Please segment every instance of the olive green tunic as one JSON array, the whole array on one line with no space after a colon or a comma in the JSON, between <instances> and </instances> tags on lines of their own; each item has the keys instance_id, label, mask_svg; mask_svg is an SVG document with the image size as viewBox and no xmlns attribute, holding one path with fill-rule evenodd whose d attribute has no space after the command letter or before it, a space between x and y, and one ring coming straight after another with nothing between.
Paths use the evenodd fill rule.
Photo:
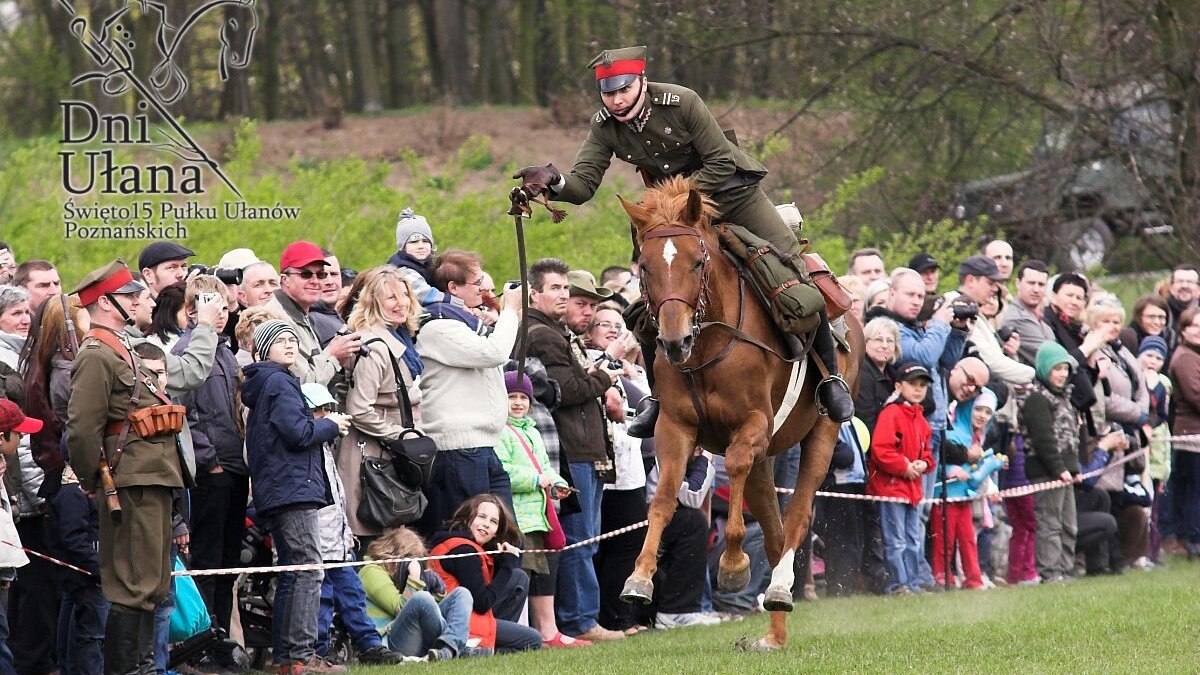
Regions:
<instances>
[{"instance_id":1,"label":"olive green tunic","mask_svg":"<svg viewBox=\"0 0 1200 675\"><path fill-rule=\"evenodd\" d=\"M95 338L87 338L82 344L72 372L66 427L71 465L85 490L96 491L100 518L100 564L102 588L106 597L113 603L143 610L152 610L156 604L165 600L170 581L171 507L172 489L185 486L174 433L143 439L131 428L114 478L123 512L120 524L114 522L98 484L101 442L107 454L115 451L118 437L104 435L107 424L127 418L134 381L134 372L119 354ZM152 393L143 389L139 398L138 408L150 407L159 403ZM128 346L125 333L113 332Z\"/></svg>"},{"instance_id":2,"label":"olive green tunic","mask_svg":"<svg viewBox=\"0 0 1200 675\"><path fill-rule=\"evenodd\" d=\"M564 175L565 185L555 193L555 199L581 205L594 195L614 157L635 166L652 182L678 175L690 176L700 190L715 200L721 219L746 227L786 252L799 253L799 247L795 236L782 220L770 200L758 185L767 172L764 166L728 139L705 103L693 90L677 85L648 81L648 103L651 113L640 133L628 124L618 121L603 107L592 116L588 136L576 156L572 169Z\"/></svg>"}]
</instances>

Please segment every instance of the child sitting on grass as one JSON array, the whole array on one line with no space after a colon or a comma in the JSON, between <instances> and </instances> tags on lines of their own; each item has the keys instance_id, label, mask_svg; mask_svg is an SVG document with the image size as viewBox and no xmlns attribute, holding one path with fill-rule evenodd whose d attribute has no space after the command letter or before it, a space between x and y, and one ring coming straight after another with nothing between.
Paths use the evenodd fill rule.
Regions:
<instances>
[{"instance_id":1,"label":"child sitting on grass","mask_svg":"<svg viewBox=\"0 0 1200 675\"><path fill-rule=\"evenodd\" d=\"M906 361L895 367L895 392L879 414L871 444L868 495L898 498L903 502L889 501L880 503L881 520L886 562L889 574L887 594L904 595L919 592L921 547L925 534L918 506L922 497L921 476L933 469L930 427L924 417L922 406L932 379L928 369L914 361Z\"/></svg>"}]
</instances>

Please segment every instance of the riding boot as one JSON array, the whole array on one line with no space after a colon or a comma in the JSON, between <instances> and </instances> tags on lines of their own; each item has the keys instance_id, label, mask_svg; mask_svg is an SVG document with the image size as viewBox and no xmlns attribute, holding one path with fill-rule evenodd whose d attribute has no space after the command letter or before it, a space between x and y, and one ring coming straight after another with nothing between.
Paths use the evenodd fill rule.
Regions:
<instances>
[{"instance_id":1,"label":"riding boot","mask_svg":"<svg viewBox=\"0 0 1200 675\"><path fill-rule=\"evenodd\" d=\"M638 300L625 311L626 324L631 327L639 344L643 358L648 385L651 393L641 401L633 402L638 411L637 415L627 424L626 434L633 438L644 439L653 438L659 411L659 400L653 395L654 387L654 378L653 365L657 347L657 330L646 315L647 308L644 300Z\"/></svg>"},{"instance_id":2,"label":"riding boot","mask_svg":"<svg viewBox=\"0 0 1200 675\"><path fill-rule=\"evenodd\" d=\"M139 638L142 611L118 604L112 604L106 622L103 650L104 660L104 674L109 675L135 675L139 672L140 660Z\"/></svg>"},{"instance_id":3,"label":"riding boot","mask_svg":"<svg viewBox=\"0 0 1200 675\"><path fill-rule=\"evenodd\" d=\"M822 309L821 319L815 331L812 349L824 364L830 376L820 382L817 389L817 397L824 414L834 421L840 423L850 420L854 414L854 402L847 383L840 374L835 344L826 313Z\"/></svg>"}]
</instances>

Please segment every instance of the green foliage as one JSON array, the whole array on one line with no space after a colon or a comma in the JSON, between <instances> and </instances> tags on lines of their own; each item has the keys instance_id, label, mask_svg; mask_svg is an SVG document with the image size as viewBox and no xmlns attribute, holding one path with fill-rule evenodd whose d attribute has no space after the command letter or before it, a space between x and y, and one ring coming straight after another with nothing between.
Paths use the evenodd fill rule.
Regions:
<instances>
[{"instance_id":1,"label":"green foliage","mask_svg":"<svg viewBox=\"0 0 1200 675\"><path fill-rule=\"evenodd\" d=\"M490 147L490 137L473 134L463 143L458 152L458 163L460 168L466 171L482 171L494 162Z\"/></svg>"}]
</instances>

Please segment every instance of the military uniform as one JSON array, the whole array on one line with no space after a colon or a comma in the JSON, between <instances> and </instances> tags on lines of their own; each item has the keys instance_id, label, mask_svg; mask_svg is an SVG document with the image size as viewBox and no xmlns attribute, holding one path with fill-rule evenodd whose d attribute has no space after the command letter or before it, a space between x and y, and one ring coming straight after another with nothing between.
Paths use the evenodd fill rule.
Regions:
<instances>
[{"instance_id":1,"label":"military uniform","mask_svg":"<svg viewBox=\"0 0 1200 675\"><path fill-rule=\"evenodd\" d=\"M184 487L184 476L174 433L142 439L131 425L113 475L123 513L118 521L112 517L102 491L98 491L101 443L110 462L115 459L122 424L128 415L136 377L124 356L95 336L84 339L72 371L66 427L71 465L85 490L98 493L101 586L106 597L115 604L142 611L152 611L157 603L165 601L170 583L171 511L172 489ZM111 265L87 276L76 292L86 300L88 285L102 285L112 272ZM161 403L149 388L152 384L144 373L137 408L147 408ZM93 330L109 332L125 349L132 349L126 333L98 326Z\"/></svg>"},{"instance_id":2,"label":"military uniform","mask_svg":"<svg viewBox=\"0 0 1200 675\"><path fill-rule=\"evenodd\" d=\"M746 227L784 251L799 254L799 245L795 235L785 224L759 183L767 173L766 168L727 138L705 103L694 91L678 85L647 81L647 103L651 111L640 132L631 124L617 121L604 106L592 116L588 136L576 156L572 169L563 175L565 182L554 194L554 199L576 204L587 202L600 185L613 157L634 165L650 183L681 174L691 177L699 189L716 201L720 219Z\"/></svg>"}]
</instances>

